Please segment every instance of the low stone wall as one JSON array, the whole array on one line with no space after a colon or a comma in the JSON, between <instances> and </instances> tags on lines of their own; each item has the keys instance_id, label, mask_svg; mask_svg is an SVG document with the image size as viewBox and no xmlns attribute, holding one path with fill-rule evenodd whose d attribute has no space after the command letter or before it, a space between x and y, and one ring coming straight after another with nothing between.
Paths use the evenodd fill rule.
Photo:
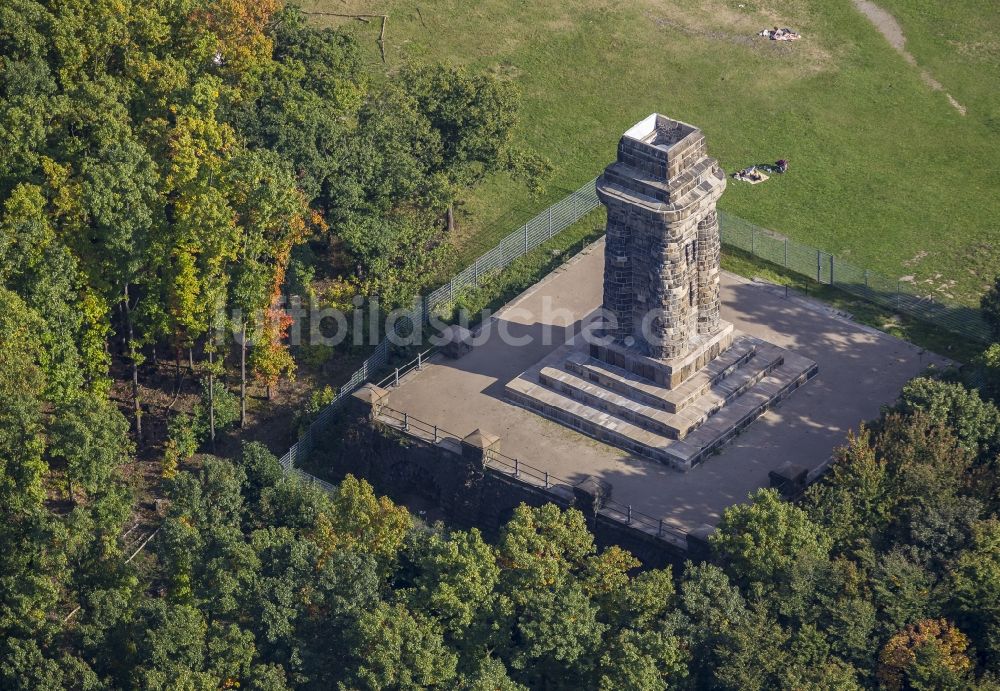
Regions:
<instances>
[{"instance_id":1,"label":"low stone wall","mask_svg":"<svg viewBox=\"0 0 1000 691\"><path fill-rule=\"evenodd\" d=\"M552 502L563 508L575 507L583 512L599 546L618 545L634 554L646 568L680 565L687 559L703 557L700 541L681 544L675 533L668 538L632 524L612 511L602 509L604 497L610 495L611 486L591 477L573 487L555 483L545 487L489 466L492 455L499 453L500 439L478 430L461 439L415 429L404 431L396 421L383 413L388 401L388 392L369 386L358 392L348 405L340 422L326 438L317 439L310 461L313 471L319 469L334 482L349 474L365 478L377 491L404 505L416 495L440 508L448 524L460 528L478 527L488 539L495 539L518 505L540 506Z\"/></svg>"}]
</instances>

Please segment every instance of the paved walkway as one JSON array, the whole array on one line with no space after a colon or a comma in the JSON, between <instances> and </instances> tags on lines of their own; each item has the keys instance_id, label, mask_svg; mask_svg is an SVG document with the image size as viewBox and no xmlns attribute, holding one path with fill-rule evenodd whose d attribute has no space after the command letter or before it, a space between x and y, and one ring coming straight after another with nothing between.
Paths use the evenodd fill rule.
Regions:
<instances>
[{"instance_id":1,"label":"paved walkway","mask_svg":"<svg viewBox=\"0 0 1000 691\"><path fill-rule=\"evenodd\" d=\"M823 463L859 422L877 417L882 405L893 402L904 383L932 363L943 365L948 361L908 343L846 319L821 304L801 298L786 299L781 292L724 272L722 280L723 317L738 329L804 355L818 363L820 374L763 416L715 456L685 474L606 445L503 400L504 384L560 345L601 305L604 243L598 242L506 306L484 329L484 342L455 362L438 356L426 368L409 376L391 393L389 406L462 437L477 428L501 435L501 452L573 483L590 473L613 483L613 499L684 529L717 521L725 507L745 500L750 491L768 484L768 471L789 460L813 468ZM515 337L532 336L532 343L518 347L505 344L500 329ZM541 341L548 331L548 346Z\"/></svg>"}]
</instances>

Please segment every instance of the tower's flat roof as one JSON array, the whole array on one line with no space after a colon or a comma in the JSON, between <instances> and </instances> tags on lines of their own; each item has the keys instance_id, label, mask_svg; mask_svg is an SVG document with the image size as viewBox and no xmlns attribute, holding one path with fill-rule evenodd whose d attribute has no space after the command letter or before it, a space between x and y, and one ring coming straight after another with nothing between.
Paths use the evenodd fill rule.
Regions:
<instances>
[{"instance_id":1,"label":"tower's flat roof","mask_svg":"<svg viewBox=\"0 0 1000 691\"><path fill-rule=\"evenodd\" d=\"M680 121L672 119L658 113L653 113L648 116L628 129L622 136L642 142L663 150L667 150L672 146L698 130L696 127Z\"/></svg>"}]
</instances>

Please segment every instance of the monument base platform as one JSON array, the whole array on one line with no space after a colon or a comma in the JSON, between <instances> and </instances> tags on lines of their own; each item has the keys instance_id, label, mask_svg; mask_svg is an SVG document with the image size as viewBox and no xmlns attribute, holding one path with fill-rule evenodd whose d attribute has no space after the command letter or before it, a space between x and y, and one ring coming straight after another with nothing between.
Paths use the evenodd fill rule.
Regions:
<instances>
[{"instance_id":1,"label":"monument base platform","mask_svg":"<svg viewBox=\"0 0 1000 691\"><path fill-rule=\"evenodd\" d=\"M636 374L631 367L625 368L591 356L586 346L571 344L561 347L511 381L504 387L508 400L583 433L636 454L686 470L699 463L774 405L818 372L815 362L757 338L731 330L732 345L674 385Z\"/></svg>"},{"instance_id":2,"label":"monument base platform","mask_svg":"<svg viewBox=\"0 0 1000 691\"><path fill-rule=\"evenodd\" d=\"M712 334L694 337L688 354L683 357L663 360L644 355L631 348L614 343L605 345L589 344L589 352L592 357L609 363L650 380L667 388L677 387L729 348L734 341L734 329L731 323L720 320L718 328Z\"/></svg>"}]
</instances>

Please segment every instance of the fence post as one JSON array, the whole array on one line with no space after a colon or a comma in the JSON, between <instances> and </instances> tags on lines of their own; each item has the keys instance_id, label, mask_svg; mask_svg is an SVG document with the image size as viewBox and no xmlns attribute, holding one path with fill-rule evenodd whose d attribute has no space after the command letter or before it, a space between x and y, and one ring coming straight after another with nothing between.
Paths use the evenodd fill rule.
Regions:
<instances>
[{"instance_id":1,"label":"fence post","mask_svg":"<svg viewBox=\"0 0 1000 691\"><path fill-rule=\"evenodd\" d=\"M547 489L549 488L549 475L548 471L545 471L544 476L544 488Z\"/></svg>"},{"instance_id":2,"label":"fence post","mask_svg":"<svg viewBox=\"0 0 1000 691\"><path fill-rule=\"evenodd\" d=\"M399 386L399 368L397 367L394 372L394 386L397 387Z\"/></svg>"},{"instance_id":3,"label":"fence post","mask_svg":"<svg viewBox=\"0 0 1000 691\"><path fill-rule=\"evenodd\" d=\"M528 247L529 247L528 232L528 227L527 222L524 226L524 254L527 254L529 250Z\"/></svg>"},{"instance_id":4,"label":"fence post","mask_svg":"<svg viewBox=\"0 0 1000 691\"><path fill-rule=\"evenodd\" d=\"M784 257L783 264L784 268L788 269L788 240L786 237L784 240Z\"/></svg>"},{"instance_id":5,"label":"fence post","mask_svg":"<svg viewBox=\"0 0 1000 691\"><path fill-rule=\"evenodd\" d=\"M901 282L897 279L896 302L896 307L897 311L900 307L901 297Z\"/></svg>"},{"instance_id":6,"label":"fence post","mask_svg":"<svg viewBox=\"0 0 1000 691\"><path fill-rule=\"evenodd\" d=\"M752 226L751 231L751 254L756 256L755 246L755 242L756 230Z\"/></svg>"},{"instance_id":7,"label":"fence post","mask_svg":"<svg viewBox=\"0 0 1000 691\"><path fill-rule=\"evenodd\" d=\"M866 289L869 288L869 273L868 269L864 269L864 277L865 285Z\"/></svg>"},{"instance_id":8,"label":"fence post","mask_svg":"<svg viewBox=\"0 0 1000 691\"><path fill-rule=\"evenodd\" d=\"M821 283L821 269L822 265L821 256L821 250L817 250L816 257L817 264L816 265L816 281Z\"/></svg>"},{"instance_id":9,"label":"fence post","mask_svg":"<svg viewBox=\"0 0 1000 691\"><path fill-rule=\"evenodd\" d=\"M475 284L478 288L479 284L479 258L477 257L475 261L475 270L474 268L475 274Z\"/></svg>"},{"instance_id":10,"label":"fence post","mask_svg":"<svg viewBox=\"0 0 1000 691\"><path fill-rule=\"evenodd\" d=\"M627 507L627 523L631 525L632 519L632 506L629 504Z\"/></svg>"},{"instance_id":11,"label":"fence post","mask_svg":"<svg viewBox=\"0 0 1000 691\"><path fill-rule=\"evenodd\" d=\"M404 412L403 415L403 430L405 431L409 431L408 418L408 413Z\"/></svg>"},{"instance_id":12,"label":"fence post","mask_svg":"<svg viewBox=\"0 0 1000 691\"><path fill-rule=\"evenodd\" d=\"M417 371L422 370L422 353L418 351L417 360Z\"/></svg>"},{"instance_id":13,"label":"fence post","mask_svg":"<svg viewBox=\"0 0 1000 691\"><path fill-rule=\"evenodd\" d=\"M514 474L515 478L519 478L519 463L518 459L514 458Z\"/></svg>"},{"instance_id":14,"label":"fence post","mask_svg":"<svg viewBox=\"0 0 1000 691\"><path fill-rule=\"evenodd\" d=\"M310 452L313 446L313 429L315 425L311 424L307 429L305 436L305 450L307 457Z\"/></svg>"},{"instance_id":15,"label":"fence post","mask_svg":"<svg viewBox=\"0 0 1000 691\"><path fill-rule=\"evenodd\" d=\"M547 211L548 211L548 238L551 239L553 235L552 218L552 208L550 205Z\"/></svg>"},{"instance_id":16,"label":"fence post","mask_svg":"<svg viewBox=\"0 0 1000 691\"><path fill-rule=\"evenodd\" d=\"M829 263L830 273L830 285L833 286L834 284L834 272L835 256L831 254Z\"/></svg>"},{"instance_id":17,"label":"fence post","mask_svg":"<svg viewBox=\"0 0 1000 691\"><path fill-rule=\"evenodd\" d=\"M657 535L658 538L662 537L663 520L661 517L658 522L658 526Z\"/></svg>"},{"instance_id":18,"label":"fence post","mask_svg":"<svg viewBox=\"0 0 1000 691\"><path fill-rule=\"evenodd\" d=\"M434 425L433 429L434 439L434 443L438 443L438 429L437 425Z\"/></svg>"}]
</instances>

